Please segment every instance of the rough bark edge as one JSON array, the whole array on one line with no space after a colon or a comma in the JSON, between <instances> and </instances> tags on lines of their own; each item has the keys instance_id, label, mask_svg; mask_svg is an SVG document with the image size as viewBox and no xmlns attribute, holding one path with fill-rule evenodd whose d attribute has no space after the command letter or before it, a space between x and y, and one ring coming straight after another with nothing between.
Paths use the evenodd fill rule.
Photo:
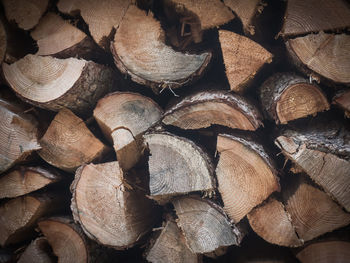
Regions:
<instances>
[{"instance_id":1,"label":"rough bark edge","mask_svg":"<svg viewBox=\"0 0 350 263\"><path fill-rule=\"evenodd\" d=\"M344 105L340 103L338 103L338 99L340 98L344 95L346 96L347 94L350 98L350 89L345 89L347 90L341 90L336 93L332 99L332 103L343 110L344 110L344 113L345 117L350 118L350 108L348 108L344 107Z\"/></svg>"}]
</instances>

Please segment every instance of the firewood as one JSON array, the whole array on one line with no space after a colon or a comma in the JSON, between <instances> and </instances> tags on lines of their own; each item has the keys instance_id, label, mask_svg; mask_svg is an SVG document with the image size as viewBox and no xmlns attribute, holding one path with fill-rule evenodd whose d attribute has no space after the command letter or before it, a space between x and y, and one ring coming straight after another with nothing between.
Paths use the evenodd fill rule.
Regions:
<instances>
[{"instance_id":1,"label":"firewood","mask_svg":"<svg viewBox=\"0 0 350 263\"><path fill-rule=\"evenodd\" d=\"M18 261L18 263L53 263L55 262L54 258L51 254L51 248L46 238L44 237L40 237L38 238L37 238L33 241L31 243L25 250L20 257Z\"/></svg>"},{"instance_id":2,"label":"firewood","mask_svg":"<svg viewBox=\"0 0 350 263\"><path fill-rule=\"evenodd\" d=\"M289 130L285 131L275 140L275 144L281 149L283 154L300 168L328 193L340 204L348 211L350 211L350 182L349 178L350 174L350 161L345 158L350 156L348 145L349 139L349 132L345 128L335 127L336 123L331 123L331 125L323 124L322 127L317 126L304 128L299 130Z\"/></svg>"},{"instance_id":3,"label":"firewood","mask_svg":"<svg viewBox=\"0 0 350 263\"><path fill-rule=\"evenodd\" d=\"M148 262L157 263L166 263L170 262L179 263L197 263L201 262L200 256L194 253L187 247L185 238L181 230L173 220L174 219L168 219L160 232L155 240L152 240L152 243L146 254L146 258Z\"/></svg>"},{"instance_id":4,"label":"firewood","mask_svg":"<svg viewBox=\"0 0 350 263\"><path fill-rule=\"evenodd\" d=\"M253 208L261 203L274 191L279 191L279 181L277 176L277 172L272 161L266 153L262 146L251 140L232 135L220 134L217 139L217 150L220 154L219 161L216 169L216 173L218 182L218 189L223 199L225 211L234 222L238 222L250 212Z\"/></svg>"},{"instance_id":5,"label":"firewood","mask_svg":"<svg viewBox=\"0 0 350 263\"><path fill-rule=\"evenodd\" d=\"M37 190L43 188L48 185L60 181L62 178L62 176L56 172L41 168L42 167L31 167L21 166L5 174L0 177L0 198L12 198L24 195Z\"/></svg>"},{"instance_id":6,"label":"firewood","mask_svg":"<svg viewBox=\"0 0 350 263\"><path fill-rule=\"evenodd\" d=\"M37 139L37 122L33 116L24 112L24 108L12 102L6 100L0 97L0 132L1 136L0 157L0 173L5 171L17 163L24 160L33 152L41 148Z\"/></svg>"},{"instance_id":7,"label":"firewood","mask_svg":"<svg viewBox=\"0 0 350 263\"><path fill-rule=\"evenodd\" d=\"M55 13L49 12L42 18L36 28L31 33L32 38L37 41L38 50L36 55L50 55L55 57L65 59L63 58L77 57L82 58L87 60L96 59L98 52L98 47L93 40L82 31L75 27Z\"/></svg>"},{"instance_id":8,"label":"firewood","mask_svg":"<svg viewBox=\"0 0 350 263\"><path fill-rule=\"evenodd\" d=\"M92 239L103 245L119 249L124 249L132 246L141 240L142 236L152 229L157 213L153 202L145 197L145 191L136 182L141 180L138 177L129 179L124 175L117 162L112 162L96 165L92 164L84 165L77 170L71 188L73 195L71 207L75 221L79 222L87 236Z\"/></svg>"},{"instance_id":9,"label":"firewood","mask_svg":"<svg viewBox=\"0 0 350 263\"><path fill-rule=\"evenodd\" d=\"M293 73L276 73L266 80L261 87L260 94L261 103L268 117L276 122L276 124L285 124L290 121L305 117L311 115L315 115L319 112L328 110L330 106L324 93L317 85L309 82L309 80L297 75Z\"/></svg>"},{"instance_id":10,"label":"firewood","mask_svg":"<svg viewBox=\"0 0 350 263\"><path fill-rule=\"evenodd\" d=\"M149 178L150 197L155 200L161 203L165 203L172 197L177 195L186 194L195 191L203 191L209 194L214 191L215 183L213 175L214 170L212 162L208 154L207 154L193 142L185 138L176 136L169 133L149 133L144 136L145 142L148 146L150 154L148 163L149 169Z\"/></svg>"},{"instance_id":11,"label":"firewood","mask_svg":"<svg viewBox=\"0 0 350 263\"><path fill-rule=\"evenodd\" d=\"M172 88L177 88L201 76L208 64L211 58L211 52L206 52L199 54L187 54L175 51L164 43L165 35L159 22L154 18L152 12L147 15L145 11L139 9L135 6L131 5L125 15L116 32L114 40L111 44L111 50L113 54L115 63L120 71L131 76L132 80L143 85L150 86L156 93L162 89L167 87Z\"/></svg>"},{"instance_id":12,"label":"firewood","mask_svg":"<svg viewBox=\"0 0 350 263\"><path fill-rule=\"evenodd\" d=\"M266 63L272 63L272 54L257 43L244 36L225 30L219 30L219 39L226 71L226 75L230 85L230 89L239 93L243 93L249 82L255 75L262 66Z\"/></svg>"},{"instance_id":13,"label":"firewood","mask_svg":"<svg viewBox=\"0 0 350 263\"><path fill-rule=\"evenodd\" d=\"M321 263L335 262L340 263L348 263L350 256L350 242L340 241L323 241L311 244L306 247L296 255L301 263L312 263L316 262Z\"/></svg>"},{"instance_id":14,"label":"firewood","mask_svg":"<svg viewBox=\"0 0 350 263\"><path fill-rule=\"evenodd\" d=\"M91 131L88 129L83 120L78 117L68 109L63 109L58 112L44 135L40 140L40 144L42 148L38 153L48 163L56 167L66 171L73 172L80 166L85 163L88 163L99 158L107 151L107 147L93 135Z\"/></svg>"},{"instance_id":15,"label":"firewood","mask_svg":"<svg viewBox=\"0 0 350 263\"><path fill-rule=\"evenodd\" d=\"M45 12L48 7L49 0L1 0L5 10L5 14L8 21L13 21L17 23L18 27L27 30L31 29L37 25L41 17Z\"/></svg>"},{"instance_id":16,"label":"firewood","mask_svg":"<svg viewBox=\"0 0 350 263\"><path fill-rule=\"evenodd\" d=\"M239 245L244 236L244 232L235 225L232 225L221 209L211 201L194 197L182 197L172 201L178 218L177 224L181 229L185 237L188 247L195 253L207 253L212 252L219 248L234 245Z\"/></svg>"},{"instance_id":17,"label":"firewood","mask_svg":"<svg viewBox=\"0 0 350 263\"><path fill-rule=\"evenodd\" d=\"M288 51L292 60L296 65L300 69L306 73L315 75L316 80L319 75L327 79L337 83L350 84L350 40L350 36L345 34L330 34L321 32L317 34L310 34L305 36L289 39L286 43Z\"/></svg>"},{"instance_id":18,"label":"firewood","mask_svg":"<svg viewBox=\"0 0 350 263\"><path fill-rule=\"evenodd\" d=\"M5 29L5 28L2 21L0 19L0 65L1 65L5 57L7 46L7 35Z\"/></svg>"},{"instance_id":19,"label":"firewood","mask_svg":"<svg viewBox=\"0 0 350 263\"><path fill-rule=\"evenodd\" d=\"M89 27L89 30L95 42L103 48L109 51L109 43L112 38L114 33L113 30L117 29L127 10L132 1L133 0L102 0L98 1L92 0L59 0L57 6L59 11L67 14L74 15L79 12L79 13Z\"/></svg>"},{"instance_id":20,"label":"firewood","mask_svg":"<svg viewBox=\"0 0 350 263\"><path fill-rule=\"evenodd\" d=\"M2 246L21 242L31 237L34 233L34 228L38 219L53 212L59 212L63 205L62 198L57 195L39 194L32 194L12 199L0 205L0 245Z\"/></svg>"},{"instance_id":21,"label":"firewood","mask_svg":"<svg viewBox=\"0 0 350 263\"><path fill-rule=\"evenodd\" d=\"M319 1L315 0L304 1L302 0L288 0L287 8L285 14L285 19L281 34L285 36L291 36L300 35L313 32L317 32L327 30L331 30L342 29L350 27L350 8L347 2L343 0L334 0L330 1L324 0Z\"/></svg>"},{"instance_id":22,"label":"firewood","mask_svg":"<svg viewBox=\"0 0 350 263\"><path fill-rule=\"evenodd\" d=\"M290 216L281 202L272 197L262 205L252 210L247 216L251 227L258 235L268 242L282 246L293 247L297 247L303 245L303 240L300 240L297 235L294 227L291 221Z\"/></svg>"},{"instance_id":23,"label":"firewood","mask_svg":"<svg viewBox=\"0 0 350 263\"><path fill-rule=\"evenodd\" d=\"M80 60L75 58L63 59L59 59L48 56L44 57L33 55L29 55L10 65L3 63L3 70L6 80L21 99L36 106L55 111L57 111L64 107L68 108L77 113L82 114L87 111L92 110L98 99L111 90L114 84L113 71L107 67L90 61Z\"/></svg>"},{"instance_id":24,"label":"firewood","mask_svg":"<svg viewBox=\"0 0 350 263\"><path fill-rule=\"evenodd\" d=\"M350 90L344 90L340 92L333 97L333 101L332 103L343 109L345 112L345 116L348 118L350 118Z\"/></svg>"},{"instance_id":25,"label":"firewood","mask_svg":"<svg viewBox=\"0 0 350 263\"><path fill-rule=\"evenodd\" d=\"M165 113L162 122L167 125L172 125L184 129L197 129L209 127L215 124L224 126L235 129L248 130L256 130L262 123L262 118L257 108L251 103L244 98L236 94L225 91L221 91L205 91L184 98L178 103L168 109Z\"/></svg>"},{"instance_id":26,"label":"firewood","mask_svg":"<svg viewBox=\"0 0 350 263\"><path fill-rule=\"evenodd\" d=\"M292 189L291 184L289 184L289 188L284 193L288 195L285 202L286 204L285 208L291 216L292 224L294 225L296 232L301 239L305 241L311 240L319 236L336 229L350 224L350 214L343 211L341 207L332 200L327 194L311 185L308 184L301 176L295 183L296 190Z\"/></svg>"},{"instance_id":27,"label":"firewood","mask_svg":"<svg viewBox=\"0 0 350 263\"><path fill-rule=\"evenodd\" d=\"M113 145L117 155L118 162L122 169L128 170L138 162L143 152L142 138L142 134L153 125L159 121L162 115L162 110L154 101L149 98L136 93L126 92L116 92L107 95L105 98L100 99L94 111L94 117L102 130L106 138L113 142Z\"/></svg>"}]
</instances>

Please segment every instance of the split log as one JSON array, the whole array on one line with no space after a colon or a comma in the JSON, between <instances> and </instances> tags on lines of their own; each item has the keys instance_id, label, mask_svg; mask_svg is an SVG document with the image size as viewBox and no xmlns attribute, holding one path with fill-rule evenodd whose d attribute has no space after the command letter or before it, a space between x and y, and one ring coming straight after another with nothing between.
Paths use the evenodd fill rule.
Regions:
<instances>
[{"instance_id":1,"label":"split log","mask_svg":"<svg viewBox=\"0 0 350 263\"><path fill-rule=\"evenodd\" d=\"M335 262L340 263L345 263L349 261L350 255L350 242L338 241L322 241L324 242L313 243L309 245L299 252L296 256L301 263L312 263L316 262L321 263Z\"/></svg>"},{"instance_id":2,"label":"split log","mask_svg":"<svg viewBox=\"0 0 350 263\"><path fill-rule=\"evenodd\" d=\"M76 113L81 114L93 109L96 104L97 100L110 91L114 85L114 80L113 71L107 67L90 61L81 60L73 58L65 59L59 59L48 56L44 57L33 55L29 55L11 65L3 64L3 72L8 83L21 99L36 106L46 109L57 111L65 107L70 109Z\"/></svg>"},{"instance_id":3,"label":"split log","mask_svg":"<svg viewBox=\"0 0 350 263\"><path fill-rule=\"evenodd\" d=\"M253 208L261 203L274 191L279 191L279 180L277 176L277 172L272 161L266 153L262 146L249 139L232 135L220 134L217 139L217 150L220 154L219 161L217 165L216 172L218 183L218 189L223 199L225 211L234 222L238 222L250 212Z\"/></svg>"},{"instance_id":4,"label":"split log","mask_svg":"<svg viewBox=\"0 0 350 263\"><path fill-rule=\"evenodd\" d=\"M188 247L195 253L207 253L212 252L219 248L234 245L239 245L245 234L235 225L232 225L219 206L208 200L195 197L182 197L172 201L178 218L177 224L181 229L184 234Z\"/></svg>"},{"instance_id":5,"label":"split log","mask_svg":"<svg viewBox=\"0 0 350 263\"><path fill-rule=\"evenodd\" d=\"M272 54L257 43L244 36L239 35L233 32L223 30L219 30L219 39L220 43L228 81L230 85L230 89L239 93L243 93L245 89L249 84L249 80L251 80L262 66L266 63L272 63Z\"/></svg>"},{"instance_id":6,"label":"split log","mask_svg":"<svg viewBox=\"0 0 350 263\"><path fill-rule=\"evenodd\" d=\"M72 184L71 188L73 195L71 207L75 221L79 222L87 236L92 239L105 246L112 247L116 249L124 249L132 246L141 240L142 236L151 230L157 216L157 212L152 201L145 197L145 192L135 182L140 181L140 177L134 178L126 178L116 161L97 165L91 164L81 166L76 172L75 179ZM134 185L130 185L132 181Z\"/></svg>"},{"instance_id":7,"label":"split log","mask_svg":"<svg viewBox=\"0 0 350 263\"><path fill-rule=\"evenodd\" d=\"M26 30L31 29L37 25L41 17L45 12L48 7L49 0L1 0L4 7L7 20L16 22L19 28Z\"/></svg>"},{"instance_id":8,"label":"split log","mask_svg":"<svg viewBox=\"0 0 350 263\"><path fill-rule=\"evenodd\" d=\"M54 263L55 261L54 257L53 257L51 248L46 238L42 237L38 237L40 238L37 238L33 241L31 243L25 250L20 257L18 261L18 263L39 263L37 262L44 263Z\"/></svg>"},{"instance_id":9,"label":"split log","mask_svg":"<svg viewBox=\"0 0 350 263\"><path fill-rule=\"evenodd\" d=\"M190 250L187 246L185 238L179 227L177 225L172 219L168 219L160 232L157 238L153 237L152 243L150 247L146 253L146 258L148 262L157 263L166 263L170 262L177 263L198 263L202 262L199 255L197 255Z\"/></svg>"},{"instance_id":10,"label":"split log","mask_svg":"<svg viewBox=\"0 0 350 263\"><path fill-rule=\"evenodd\" d=\"M118 162L121 168L125 170L128 170L134 166L139 160L142 155L144 146L141 137L144 132L160 120L163 111L154 101L149 98L136 93L126 92L114 92L99 100L99 101L94 111L94 117L100 127L106 138L113 142L114 148L116 152Z\"/></svg>"},{"instance_id":11,"label":"split log","mask_svg":"<svg viewBox=\"0 0 350 263\"><path fill-rule=\"evenodd\" d=\"M59 0L57 6L59 11L70 15L74 15L79 12L79 13L84 20L88 26L92 37L98 45L107 50L109 50L109 42L113 39L114 30L117 29L125 14L132 0L102 0L98 1L92 0Z\"/></svg>"},{"instance_id":12,"label":"split log","mask_svg":"<svg viewBox=\"0 0 350 263\"><path fill-rule=\"evenodd\" d=\"M29 167L21 166L10 172L6 174L0 176L0 198L12 198L24 195L42 188L50 184L60 181L63 178L56 172L50 171L46 169L39 167Z\"/></svg>"},{"instance_id":13,"label":"split log","mask_svg":"<svg viewBox=\"0 0 350 263\"><path fill-rule=\"evenodd\" d=\"M262 85L260 91L260 96L261 104L264 109L267 116L278 124L285 124L290 121L309 116L310 115L315 115L319 112L328 110L330 106L324 93L317 85L309 82L309 80L297 75L293 73L276 73L267 79Z\"/></svg>"},{"instance_id":14,"label":"split log","mask_svg":"<svg viewBox=\"0 0 350 263\"><path fill-rule=\"evenodd\" d=\"M251 227L258 235L268 242L274 244L281 246L293 247L297 247L303 245L303 240L300 240L296 233L289 214L285 209L284 205L279 201L272 197L262 205L252 210L247 216Z\"/></svg>"},{"instance_id":15,"label":"split log","mask_svg":"<svg viewBox=\"0 0 350 263\"><path fill-rule=\"evenodd\" d=\"M174 51L171 47L164 45L165 35L159 22L154 18L151 12L148 16L145 11L139 9L135 6L131 5L125 15L116 32L114 40L111 44L111 48L117 68L123 73L130 75L133 81L143 85L150 86L156 94L164 87L176 88L188 83L193 80L201 76L208 64L211 58L211 53L205 52L198 55L194 54L186 54Z\"/></svg>"},{"instance_id":16,"label":"split log","mask_svg":"<svg viewBox=\"0 0 350 263\"><path fill-rule=\"evenodd\" d=\"M69 172L73 172L80 166L85 163L88 163L98 159L107 151L107 147L95 137L85 124L83 120L78 117L68 109L63 109L58 112L44 135L40 140L40 144L43 148L37 153L48 163L56 167Z\"/></svg>"},{"instance_id":17,"label":"split log","mask_svg":"<svg viewBox=\"0 0 350 263\"><path fill-rule=\"evenodd\" d=\"M333 98L333 102L332 103L343 109L345 112L345 116L348 118L350 118L350 90L344 90L346 91L342 91L334 96Z\"/></svg>"},{"instance_id":18,"label":"split log","mask_svg":"<svg viewBox=\"0 0 350 263\"><path fill-rule=\"evenodd\" d=\"M50 55L55 57L64 59L65 58L75 57L82 58L87 60L96 59L98 54L99 54L98 47L93 40L82 31L65 20L58 15L54 13L49 12L42 18L37 26L31 33L32 38L37 41L38 50L36 54L44 56Z\"/></svg>"},{"instance_id":19,"label":"split log","mask_svg":"<svg viewBox=\"0 0 350 263\"><path fill-rule=\"evenodd\" d=\"M350 36L346 34L330 34L321 32L317 34L311 34L293 39L289 39L286 43L289 54L292 60L297 67L308 74L315 75L316 80L319 75L327 79L337 83L340 83L350 85Z\"/></svg>"},{"instance_id":20,"label":"split log","mask_svg":"<svg viewBox=\"0 0 350 263\"><path fill-rule=\"evenodd\" d=\"M7 34L4 26L2 21L0 19L0 65L1 65L5 57L7 46Z\"/></svg>"},{"instance_id":21,"label":"split log","mask_svg":"<svg viewBox=\"0 0 350 263\"><path fill-rule=\"evenodd\" d=\"M165 113L162 122L166 125L172 125L184 129L197 129L210 127L210 126L215 124L225 126L233 129L250 130L255 130L262 125L262 119L260 113L256 107L244 98L236 94L217 90L219 91L207 91L198 93L184 98L178 103L168 109Z\"/></svg>"},{"instance_id":22,"label":"split log","mask_svg":"<svg viewBox=\"0 0 350 263\"><path fill-rule=\"evenodd\" d=\"M0 139L0 173L5 171L17 163L24 160L33 152L41 148L37 140L37 122L32 115L24 113L24 108L12 102L6 100L0 97Z\"/></svg>"},{"instance_id":23,"label":"split log","mask_svg":"<svg viewBox=\"0 0 350 263\"><path fill-rule=\"evenodd\" d=\"M214 190L215 184L213 163L209 156L201 148L191 141L185 138L176 136L169 133L149 133L144 136L145 142L148 146L150 153L148 164L149 170L149 178L150 197L160 203L165 203L174 196L188 193L196 191L202 191L211 194Z\"/></svg>"},{"instance_id":24,"label":"split log","mask_svg":"<svg viewBox=\"0 0 350 263\"><path fill-rule=\"evenodd\" d=\"M343 128L336 127L334 123L329 124L325 124L321 127L315 126L308 127L298 131L294 130L288 130L284 132L275 140L275 144L281 149L283 154L294 163L335 199L340 204L348 211L350 211L350 162L347 158L350 156L349 145L349 132Z\"/></svg>"},{"instance_id":25,"label":"split log","mask_svg":"<svg viewBox=\"0 0 350 263\"><path fill-rule=\"evenodd\" d=\"M34 195L29 195L12 199L0 205L0 245L2 246L21 242L31 237L34 233L34 228L38 219L53 212L59 212L63 205L61 197L55 195L39 194Z\"/></svg>"},{"instance_id":26,"label":"split log","mask_svg":"<svg viewBox=\"0 0 350 263\"><path fill-rule=\"evenodd\" d=\"M284 24L281 33L285 36L289 36L302 35L307 33L324 31L327 30L333 30L342 29L350 27L350 8L348 3L343 0L311 0L307 1L299 0L288 0Z\"/></svg>"},{"instance_id":27,"label":"split log","mask_svg":"<svg viewBox=\"0 0 350 263\"><path fill-rule=\"evenodd\" d=\"M290 187L283 193L287 195L285 203L285 208L291 216L292 224L293 224L298 235L303 241L308 241L326 233L350 224L350 214L343 211L341 207L337 204L324 192L306 183L305 179L299 177L297 181L294 182L296 189L292 189L292 184L288 184Z\"/></svg>"}]
</instances>

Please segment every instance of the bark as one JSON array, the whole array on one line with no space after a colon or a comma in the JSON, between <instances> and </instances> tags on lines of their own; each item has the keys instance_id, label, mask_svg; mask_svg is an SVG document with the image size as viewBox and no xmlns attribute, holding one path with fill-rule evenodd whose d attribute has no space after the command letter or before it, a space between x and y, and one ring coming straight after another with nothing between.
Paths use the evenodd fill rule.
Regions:
<instances>
[{"instance_id":1,"label":"bark","mask_svg":"<svg viewBox=\"0 0 350 263\"><path fill-rule=\"evenodd\" d=\"M344 110L345 114L345 115L348 119L350 116L350 90L343 90L335 95L333 98L333 100L332 104L334 104Z\"/></svg>"},{"instance_id":2,"label":"bark","mask_svg":"<svg viewBox=\"0 0 350 263\"><path fill-rule=\"evenodd\" d=\"M1 65L5 57L7 46L7 34L4 26L2 21L0 19L0 65Z\"/></svg>"},{"instance_id":3,"label":"bark","mask_svg":"<svg viewBox=\"0 0 350 263\"><path fill-rule=\"evenodd\" d=\"M44 237L40 237L38 238L37 238L29 244L18 260L18 263L39 263L37 262L44 263L54 263L55 261L54 257L52 255L52 250L46 238Z\"/></svg>"}]
</instances>

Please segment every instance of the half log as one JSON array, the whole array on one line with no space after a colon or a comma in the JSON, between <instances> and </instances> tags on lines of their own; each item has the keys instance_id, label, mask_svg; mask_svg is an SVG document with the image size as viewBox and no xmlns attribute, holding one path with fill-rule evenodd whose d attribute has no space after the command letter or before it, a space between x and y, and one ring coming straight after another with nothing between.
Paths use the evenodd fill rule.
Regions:
<instances>
[{"instance_id":1,"label":"half log","mask_svg":"<svg viewBox=\"0 0 350 263\"><path fill-rule=\"evenodd\" d=\"M52 250L46 238L44 237L39 237L32 241L25 250L20 257L18 261L18 263L53 263L55 262L55 258L52 254Z\"/></svg>"}]
</instances>

